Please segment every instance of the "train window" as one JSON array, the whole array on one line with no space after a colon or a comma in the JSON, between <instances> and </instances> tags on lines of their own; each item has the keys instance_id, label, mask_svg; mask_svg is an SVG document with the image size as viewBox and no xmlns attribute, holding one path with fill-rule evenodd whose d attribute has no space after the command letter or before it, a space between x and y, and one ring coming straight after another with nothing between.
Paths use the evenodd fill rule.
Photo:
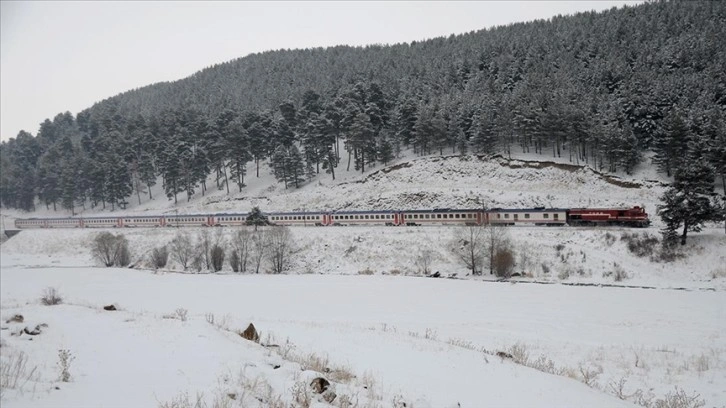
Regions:
<instances>
[{"instance_id":1,"label":"train window","mask_svg":"<svg viewBox=\"0 0 726 408\"><path fill-rule=\"evenodd\" d=\"M558 218L559 214L555 213L554 215L554 219L557 220L558 220Z\"/></svg>"},{"instance_id":2,"label":"train window","mask_svg":"<svg viewBox=\"0 0 726 408\"><path fill-rule=\"evenodd\" d=\"M518 220L518 214L514 214L514 220Z\"/></svg>"},{"instance_id":3,"label":"train window","mask_svg":"<svg viewBox=\"0 0 726 408\"><path fill-rule=\"evenodd\" d=\"M544 219L548 219L549 218L549 214L545 213L544 212L543 217Z\"/></svg>"},{"instance_id":4,"label":"train window","mask_svg":"<svg viewBox=\"0 0 726 408\"><path fill-rule=\"evenodd\" d=\"M525 219L529 219L530 218L530 214L525 214L524 217Z\"/></svg>"},{"instance_id":5,"label":"train window","mask_svg":"<svg viewBox=\"0 0 726 408\"><path fill-rule=\"evenodd\" d=\"M437 218L440 219L441 218L441 214L437 214Z\"/></svg>"},{"instance_id":6,"label":"train window","mask_svg":"<svg viewBox=\"0 0 726 408\"><path fill-rule=\"evenodd\" d=\"M509 217L509 214L505 214L504 217L506 219L510 218Z\"/></svg>"},{"instance_id":7,"label":"train window","mask_svg":"<svg viewBox=\"0 0 726 408\"><path fill-rule=\"evenodd\" d=\"M365 219L369 219L369 215L365 215Z\"/></svg>"}]
</instances>

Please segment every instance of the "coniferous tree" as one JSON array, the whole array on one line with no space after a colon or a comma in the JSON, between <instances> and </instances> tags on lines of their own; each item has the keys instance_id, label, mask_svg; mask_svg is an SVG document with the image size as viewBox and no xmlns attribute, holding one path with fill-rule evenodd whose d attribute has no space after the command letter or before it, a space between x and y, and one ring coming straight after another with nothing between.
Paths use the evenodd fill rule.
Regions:
<instances>
[{"instance_id":1,"label":"coniferous tree","mask_svg":"<svg viewBox=\"0 0 726 408\"><path fill-rule=\"evenodd\" d=\"M676 169L674 181L662 197L663 204L658 207L658 213L666 225L664 233L664 240L673 240L675 236L674 231L682 226L682 232L680 238L681 245L685 245L688 231L700 232L705 221L718 220L721 214L714 192L714 178L713 169L699 159L701 153L695 146L688 157L693 160L687 160L680 168Z\"/></svg>"}]
</instances>

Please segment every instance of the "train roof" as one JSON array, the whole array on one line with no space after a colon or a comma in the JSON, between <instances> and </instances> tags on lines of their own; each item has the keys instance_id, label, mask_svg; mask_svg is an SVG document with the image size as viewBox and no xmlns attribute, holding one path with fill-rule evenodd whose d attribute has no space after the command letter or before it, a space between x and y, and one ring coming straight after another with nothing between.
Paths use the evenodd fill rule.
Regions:
<instances>
[{"instance_id":1,"label":"train roof","mask_svg":"<svg viewBox=\"0 0 726 408\"><path fill-rule=\"evenodd\" d=\"M479 209L454 209L447 208L443 209L433 209L411 210L405 210L401 212L408 213L452 213L471 212L475 212L482 211Z\"/></svg>"},{"instance_id":2,"label":"train roof","mask_svg":"<svg viewBox=\"0 0 726 408\"><path fill-rule=\"evenodd\" d=\"M373 210L367 211L357 210L345 211L347 210L343 210L339 211L334 211L330 213L335 214L390 214L398 212L397 210Z\"/></svg>"},{"instance_id":3,"label":"train roof","mask_svg":"<svg viewBox=\"0 0 726 408\"><path fill-rule=\"evenodd\" d=\"M549 208L537 207L539 208L519 209L495 208L487 209L486 212L510 212L522 213L545 212L565 212L569 210L565 208Z\"/></svg>"}]
</instances>

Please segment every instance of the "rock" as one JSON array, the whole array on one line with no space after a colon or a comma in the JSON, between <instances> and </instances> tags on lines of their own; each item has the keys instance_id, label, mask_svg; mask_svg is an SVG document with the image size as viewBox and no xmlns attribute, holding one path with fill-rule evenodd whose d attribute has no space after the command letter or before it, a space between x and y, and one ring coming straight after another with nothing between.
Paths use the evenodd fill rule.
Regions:
<instances>
[{"instance_id":1,"label":"rock","mask_svg":"<svg viewBox=\"0 0 726 408\"><path fill-rule=\"evenodd\" d=\"M117 308L112 304L113 305L108 305L103 307L104 310L109 311L117 311Z\"/></svg>"},{"instance_id":2,"label":"rock","mask_svg":"<svg viewBox=\"0 0 726 408\"><path fill-rule=\"evenodd\" d=\"M259 335L255 327L251 322L247 328L244 332L239 333L241 337L245 338L245 339L259 343Z\"/></svg>"},{"instance_id":3,"label":"rock","mask_svg":"<svg viewBox=\"0 0 726 408\"><path fill-rule=\"evenodd\" d=\"M319 394L321 394L327 390L330 385L329 381L324 378L320 377L316 377L318 378L313 379L310 385L312 387L313 391Z\"/></svg>"},{"instance_id":4,"label":"rock","mask_svg":"<svg viewBox=\"0 0 726 408\"><path fill-rule=\"evenodd\" d=\"M431 277L436 278L442 277L441 276L441 275L439 271L436 271L435 273L431 275Z\"/></svg>"},{"instance_id":5,"label":"rock","mask_svg":"<svg viewBox=\"0 0 726 408\"><path fill-rule=\"evenodd\" d=\"M337 396L332 390L329 390L322 394L323 399L330 404L334 401Z\"/></svg>"},{"instance_id":6,"label":"rock","mask_svg":"<svg viewBox=\"0 0 726 408\"><path fill-rule=\"evenodd\" d=\"M6 323L16 322L17 323L22 323L24 322L24 318L22 315L18 314L15 315L6 321Z\"/></svg>"},{"instance_id":7,"label":"rock","mask_svg":"<svg viewBox=\"0 0 726 408\"><path fill-rule=\"evenodd\" d=\"M41 334L41 327L42 326L38 325L33 329L31 330L27 327L25 327L23 331L25 334L32 335L37 335Z\"/></svg>"}]
</instances>

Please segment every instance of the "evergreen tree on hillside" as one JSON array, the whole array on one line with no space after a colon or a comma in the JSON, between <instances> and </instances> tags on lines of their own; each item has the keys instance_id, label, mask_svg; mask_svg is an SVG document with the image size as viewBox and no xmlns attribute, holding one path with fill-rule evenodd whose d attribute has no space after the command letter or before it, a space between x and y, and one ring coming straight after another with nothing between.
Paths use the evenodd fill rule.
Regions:
<instances>
[{"instance_id":1,"label":"evergreen tree on hillside","mask_svg":"<svg viewBox=\"0 0 726 408\"><path fill-rule=\"evenodd\" d=\"M665 172L669 178L673 173L673 169L679 168L682 160L687 151L687 147L690 136L690 131L683 116L679 110L673 109L665 119L662 128L653 148L656 154L652 161L658 166L660 171Z\"/></svg>"},{"instance_id":2,"label":"evergreen tree on hillside","mask_svg":"<svg viewBox=\"0 0 726 408\"><path fill-rule=\"evenodd\" d=\"M269 225L268 217L264 215L258 207L253 207L250 212L247 216L245 220L245 225L254 225L254 230L257 232L258 226L262 226Z\"/></svg>"},{"instance_id":3,"label":"evergreen tree on hillside","mask_svg":"<svg viewBox=\"0 0 726 408\"><path fill-rule=\"evenodd\" d=\"M705 221L718 220L721 214L721 210L714 194L714 178L713 169L699 159L703 153L698 147L694 148L682 167L676 169L674 182L661 198L663 204L658 207L658 214L666 225L664 232L664 241L672 241L677 239L676 231L682 226L682 232L680 238L681 245L685 245L688 231L700 232Z\"/></svg>"}]
</instances>

